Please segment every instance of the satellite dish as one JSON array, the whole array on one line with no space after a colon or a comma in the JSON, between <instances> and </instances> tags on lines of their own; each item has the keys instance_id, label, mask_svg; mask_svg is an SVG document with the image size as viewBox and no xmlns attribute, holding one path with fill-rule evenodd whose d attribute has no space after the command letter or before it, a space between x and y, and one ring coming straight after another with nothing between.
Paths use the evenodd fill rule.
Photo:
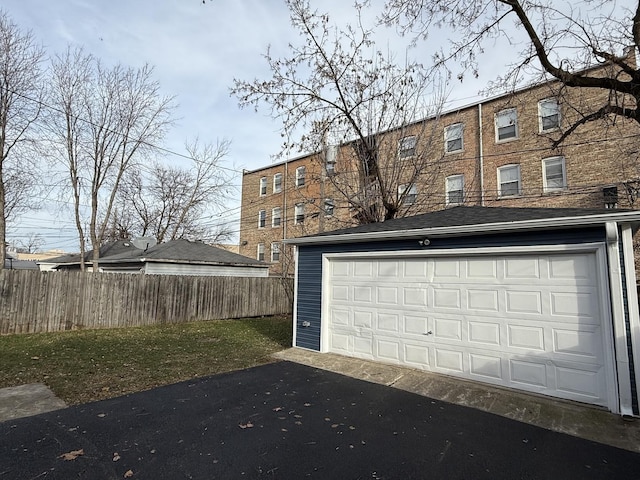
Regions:
<instances>
[{"instance_id":1,"label":"satellite dish","mask_svg":"<svg viewBox=\"0 0 640 480\"><path fill-rule=\"evenodd\" d=\"M154 246L158 243L154 237L140 237L131 240L131 243L137 248L145 251L149 248Z\"/></svg>"}]
</instances>

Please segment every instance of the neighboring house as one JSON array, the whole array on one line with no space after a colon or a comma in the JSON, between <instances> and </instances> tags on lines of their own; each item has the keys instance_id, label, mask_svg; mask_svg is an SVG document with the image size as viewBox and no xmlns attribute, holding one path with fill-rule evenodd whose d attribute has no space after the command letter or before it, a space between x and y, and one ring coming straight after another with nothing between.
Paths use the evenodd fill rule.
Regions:
<instances>
[{"instance_id":1,"label":"neighboring house","mask_svg":"<svg viewBox=\"0 0 640 480\"><path fill-rule=\"evenodd\" d=\"M640 212L604 209L472 207L460 207L289 240L297 249L293 346L413 367L433 372L601 406L619 414L639 416L638 396L640 384L640 326L632 238L640 223Z\"/></svg>"},{"instance_id":2,"label":"neighboring house","mask_svg":"<svg viewBox=\"0 0 640 480\"><path fill-rule=\"evenodd\" d=\"M162 275L230 276L241 277L268 277L268 265L250 258L208 245L201 242L179 239L145 248L136 247L133 241L123 240L101 247L100 252L99 271L107 273L138 273ZM39 262L40 270L76 270L80 268L80 255L68 255ZM92 252L86 252L85 257L87 266L91 267Z\"/></svg>"},{"instance_id":3,"label":"neighboring house","mask_svg":"<svg viewBox=\"0 0 640 480\"><path fill-rule=\"evenodd\" d=\"M35 261L27 260L22 260L17 258L16 254L12 253L7 253L7 258L5 259L4 266L5 269L20 270L37 270L38 266Z\"/></svg>"},{"instance_id":4,"label":"neighboring house","mask_svg":"<svg viewBox=\"0 0 640 480\"><path fill-rule=\"evenodd\" d=\"M637 141L640 129L636 122L620 119L605 128L598 122L587 123L574 131L561 147L553 149L551 141L568 128L576 118L573 106L599 106L605 93L586 89L561 89L559 83L549 82L445 112L395 131L383 132L379 137L398 148L387 148L379 160L383 169L394 162L404 162L418 154L426 155L430 166L415 184L408 185L400 178L390 188L404 194L406 213L412 215L445 209L458 205L524 207L633 208L640 191L640 183ZM243 173L239 253L271 263L271 274L293 273L293 250L282 240L356 225L358 214L336 187L336 179L354 169L352 144L345 144Z\"/></svg>"}]
</instances>

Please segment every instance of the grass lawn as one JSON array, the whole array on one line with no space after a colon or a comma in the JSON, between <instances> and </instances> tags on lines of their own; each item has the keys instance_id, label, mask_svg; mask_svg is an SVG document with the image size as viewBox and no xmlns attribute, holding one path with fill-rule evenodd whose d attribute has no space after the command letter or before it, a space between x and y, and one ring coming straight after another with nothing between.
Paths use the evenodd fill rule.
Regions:
<instances>
[{"instance_id":1,"label":"grass lawn","mask_svg":"<svg viewBox=\"0 0 640 480\"><path fill-rule=\"evenodd\" d=\"M291 317L270 317L266 318L201 322L147 327L75 331L56 333L14 335L0 337L0 388L38 382L46 384L59 397L69 404L78 404L118 396L184 380L255 366L271 361L270 355L291 345Z\"/></svg>"}]
</instances>

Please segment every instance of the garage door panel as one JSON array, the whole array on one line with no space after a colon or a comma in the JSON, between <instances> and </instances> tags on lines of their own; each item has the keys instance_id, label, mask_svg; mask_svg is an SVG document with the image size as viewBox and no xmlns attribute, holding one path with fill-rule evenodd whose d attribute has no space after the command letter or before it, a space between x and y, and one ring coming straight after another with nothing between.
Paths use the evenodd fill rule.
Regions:
<instances>
[{"instance_id":1,"label":"garage door panel","mask_svg":"<svg viewBox=\"0 0 640 480\"><path fill-rule=\"evenodd\" d=\"M405 364L422 369L524 390L607 406L606 366L597 267L594 254L531 254L522 256L453 258L414 258L382 260L332 260L326 300L330 317L327 337L330 351L397 364ZM577 275L577 280L571 280L572 271Z\"/></svg>"},{"instance_id":2,"label":"garage door panel","mask_svg":"<svg viewBox=\"0 0 640 480\"><path fill-rule=\"evenodd\" d=\"M437 287L433 287L433 307L436 309L452 309L459 310L461 307L461 294L460 289Z\"/></svg>"},{"instance_id":3,"label":"garage door panel","mask_svg":"<svg viewBox=\"0 0 640 480\"><path fill-rule=\"evenodd\" d=\"M462 335L463 323L462 319L456 318L440 318L436 317L434 320L434 328L433 332L435 341L452 340L460 342L463 338Z\"/></svg>"},{"instance_id":4,"label":"garage door panel","mask_svg":"<svg viewBox=\"0 0 640 480\"><path fill-rule=\"evenodd\" d=\"M485 322L478 320L468 320L468 339L470 343L480 347L499 347L501 343L500 340L500 325L497 323Z\"/></svg>"},{"instance_id":5,"label":"garage door panel","mask_svg":"<svg viewBox=\"0 0 640 480\"><path fill-rule=\"evenodd\" d=\"M462 352L450 349L436 347L434 348L435 356L435 365L436 369L447 371L445 373L453 372L464 373L464 356Z\"/></svg>"},{"instance_id":6,"label":"garage door panel","mask_svg":"<svg viewBox=\"0 0 640 480\"><path fill-rule=\"evenodd\" d=\"M490 379L494 381L497 380L502 382L503 378L502 365L502 358L499 356L491 356L471 353L469 356L469 371L471 378L482 379Z\"/></svg>"},{"instance_id":7,"label":"garage door panel","mask_svg":"<svg viewBox=\"0 0 640 480\"><path fill-rule=\"evenodd\" d=\"M467 309L474 310L497 312L500 310L499 305L499 292L494 289L486 290L488 289L469 289L466 291L467 301Z\"/></svg>"},{"instance_id":8,"label":"garage door panel","mask_svg":"<svg viewBox=\"0 0 640 480\"><path fill-rule=\"evenodd\" d=\"M541 352L545 352L544 329L541 327L535 326L513 325L508 325L508 347L515 349L523 349Z\"/></svg>"},{"instance_id":9,"label":"garage door panel","mask_svg":"<svg viewBox=\"0 0 640 480\"><path fill-rule=\"evenodd\" d=\"M408 342L404 342L404 362L411 364L412 366L416 366L423 369L428 369L430 366L430 348L423 344L415 344Z\"/></svg>"}]
</instances>

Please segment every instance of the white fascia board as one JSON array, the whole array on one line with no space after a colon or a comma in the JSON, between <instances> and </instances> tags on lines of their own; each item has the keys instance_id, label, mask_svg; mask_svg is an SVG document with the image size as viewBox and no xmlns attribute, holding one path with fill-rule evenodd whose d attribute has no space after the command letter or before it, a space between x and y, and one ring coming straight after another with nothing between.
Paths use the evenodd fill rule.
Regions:
<instances>
[{"instance_id":1,"label":"white fascia board","mask_svg":"<svg viewBox=\"0 0 640 480\"><path fill-rule=\"evenodd\" d=\"M465 225L446 227L438 227L404 230L399 230L316 236L285 239L284 243L298 245L313 244L366 242L426 237L433 238L447 236L467 236L481 234L503 233L514 231L525 231L545 229L572 228L599 225L605 225L609 222L630 223L640 223L640 211L619 213L550 218L520 221Z\"/></svg>"}]
</instances>

